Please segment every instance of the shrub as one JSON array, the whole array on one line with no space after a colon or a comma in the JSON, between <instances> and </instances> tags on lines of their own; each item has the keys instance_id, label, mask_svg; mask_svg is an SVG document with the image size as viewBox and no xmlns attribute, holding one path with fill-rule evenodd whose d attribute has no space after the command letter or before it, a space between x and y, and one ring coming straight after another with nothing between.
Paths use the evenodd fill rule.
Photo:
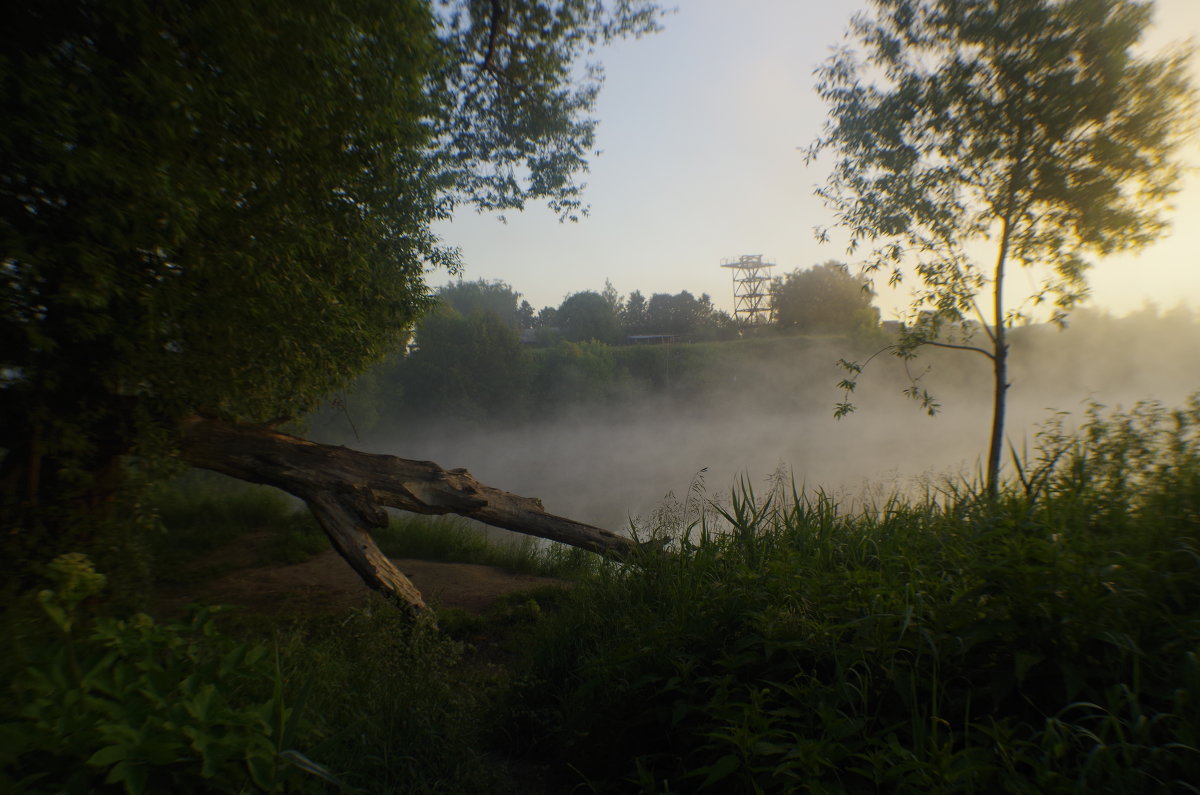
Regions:
<instances>
[{"instance_id":1,"label":"shrub","mask_svg":"<svg viewBox=\"0 0 1200 795\"><path fill-rule=\"evenodd\" d=\"M237 643L217 633L206 610L195 613L186 624L159 625L142 613L127 619L104 617L89 621L80 606L104 588L104 577L95 573L86 557L72 554L59 557L48 566L56 586L36 595L47 621L33 627L14 624L14 654L5 664L8 684L0 713L0 789L34 792L93 792L118 787L129 793L184 792L304 791L316 784L293 761L309 772L328 774L288 746L306 730L300 714L285 702L281 677L267 646Z\"/></svg>"}]
</instances>

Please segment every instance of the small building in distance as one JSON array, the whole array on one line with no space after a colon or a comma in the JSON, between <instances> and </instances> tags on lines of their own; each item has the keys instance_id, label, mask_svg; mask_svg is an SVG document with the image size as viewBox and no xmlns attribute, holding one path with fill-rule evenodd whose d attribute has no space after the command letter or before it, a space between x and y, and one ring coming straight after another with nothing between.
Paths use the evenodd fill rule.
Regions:
<instances>
[{"instance_id":1,"label":"small building in distance","mask_svg":"<svg viewBox=\"0 0 1200 795\"><path fill-rule=\"evenodd\" d=\"M641 334L639 335L629 335L626 339L628 345L637 345L670 344L681 340L681 335L671 334Z\"/></svg>"}]
</instances>

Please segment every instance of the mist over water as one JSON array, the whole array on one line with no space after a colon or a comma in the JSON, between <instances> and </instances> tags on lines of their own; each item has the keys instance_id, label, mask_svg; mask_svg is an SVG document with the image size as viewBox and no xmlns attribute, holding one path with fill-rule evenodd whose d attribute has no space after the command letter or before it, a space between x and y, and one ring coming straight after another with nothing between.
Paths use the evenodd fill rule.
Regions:
<instances>
[{"instance_id":1,"label":"mist over water","mask_svg":"<svg viewBox=\"0 0 1200 795\"><path fill-rule=\"evenodd\" d=\"M700 475L710 496L724 497L741 477L763 491L780 471L811 491L820 488L846 499L893 490L914 492L946 479L977 476L987 447L991 417L991 364L979 354L932 349L908 367L943 405L937 416L930 417L900 391L907 384L902 363L888 357L877 358L862 375L854 400L859 410L840 421L833 418L833 406L841 397L837 359L849 354L839 342L808 347L787 361L743 360L682 403L646 392L616 406L563 408L561 413L517 425L472 426L457 422L422 422L399 432L367 437L354 444L361 449L435 461L445 468L464 467L485 484L542 499L548 511L612 529L626 528L630 518L652 514L671 492L681 499ZM1200 389L1200 327L1186 311L1162 315L1149 311L1118 320L1093 313L1079 313L1068 330L1034 326L1016 331L1012 340L1007 435L1016 449L1033 448L1037 427L1059 410L1080 417L1091 399L1114 408L1153 398L1172 408Z\"/></svg>"}]
</instances>

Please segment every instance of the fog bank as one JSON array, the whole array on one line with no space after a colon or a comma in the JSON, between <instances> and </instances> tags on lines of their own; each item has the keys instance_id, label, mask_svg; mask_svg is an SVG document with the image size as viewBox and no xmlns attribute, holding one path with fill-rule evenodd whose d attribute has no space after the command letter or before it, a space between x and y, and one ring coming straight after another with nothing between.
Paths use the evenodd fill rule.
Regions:
<instances>
[{"instance_id":1,"label":"fog bank","mask_svg":"<svg viewBox=\"0 0 1200 795\"><path fill-rule=\"evenodd\" d=\"M741 477L761 489L781 470L809 489L823 488L845 498L892 488L910 491L941 480L978 474L988 441L991 410L990 361L977 354L934 350L909 366L943 407L933 418L900 392L907 382L902 364L891 358L876 359L863 374L855 397L858 411L839 421L832 418L842 372L834 364L846 351L833 344L809 347L790 361L743 361L684 402L644 393L616 406L564 406L555 414L519 424L492 427L426 419L395 432L363 438L355 447L433 461L447 468L464 467L483 483L543 500L548 511L616 530L658 508L670 492L682 497L700 472L710 495L724 496ZM1175 407L1200 388L1200 327L1191 316L1145 314L1119 320L1082 312L1066 332L1043 326L1018 330L1013 339L1007 437L1018 450L1033 445L1037 426L1059 410L1079 416L1091 399L1115 408L1149 398Z\"/></svg>"}]
</instances>

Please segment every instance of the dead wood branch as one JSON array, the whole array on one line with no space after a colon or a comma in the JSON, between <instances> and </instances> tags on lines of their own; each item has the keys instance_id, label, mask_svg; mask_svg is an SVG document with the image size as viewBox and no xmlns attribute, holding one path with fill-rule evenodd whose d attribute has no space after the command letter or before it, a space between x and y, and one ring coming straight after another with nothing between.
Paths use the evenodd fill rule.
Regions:
<instances>
[{"instance_id":1,"label":"dead wood branch","mask_svg":"<svg viewBox=\"0 0 1200 795\"><path fill-rule=\"evenodd\" d=\"M275 486L305 501L337 550L371 588L418 611L426 607L420 593L377 547L370 533L388 522L384 506L424 514L456 514L495 526L563 543L601 554L623 557L636 548L632 539L595 527L547 513L538 499L523 497L481 484L464 469L445 470L433 462L410 460L388 455L369 454L342 447L319 444L262 426L235 423L195 416L181 423L180 456L189 464L248 481Z\"/></svg>"}]
</instances>

